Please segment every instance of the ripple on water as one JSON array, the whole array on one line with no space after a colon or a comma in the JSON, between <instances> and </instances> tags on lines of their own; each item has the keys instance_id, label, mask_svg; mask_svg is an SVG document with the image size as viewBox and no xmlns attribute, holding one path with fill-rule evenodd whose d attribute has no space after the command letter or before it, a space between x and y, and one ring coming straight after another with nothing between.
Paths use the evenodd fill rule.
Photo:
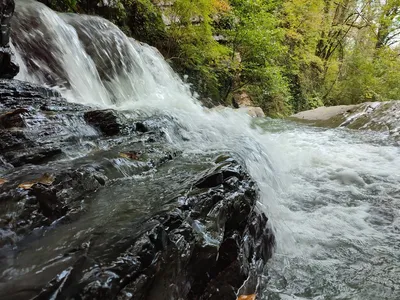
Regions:
<instances>
[{"instance_id":1,"label":"ripple on water","mask_svg":"<svg viewBox=\"0 0 400 300\"><path fill-rule=\"evenodd\" d=\"M361 300L390 299L400 299L400 160L400 150L395 144L375 133L368 134L339 129L331 130L317 129L309 127L292 127L285 125L285 129L271 133L276 146L277 157L282 161L285 187L278 199L279 209L271 212L271 217L275 222L278 247L276 254L266 268L266 288L263 295L263 299L357 299Z\"/></svg>"}]
</instances>

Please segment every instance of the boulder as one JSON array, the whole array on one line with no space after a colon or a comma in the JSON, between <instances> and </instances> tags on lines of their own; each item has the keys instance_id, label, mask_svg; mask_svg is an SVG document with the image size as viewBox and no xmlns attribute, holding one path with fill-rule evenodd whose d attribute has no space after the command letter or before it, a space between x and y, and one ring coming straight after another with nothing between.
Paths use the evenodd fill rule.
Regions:
<instances>
[{"instance_id":1,"label":"boulder","mask_svg":"<svg viewBox=\"0 0 400 300\"><path fill-rule=\"evenodd\" d=\"M238 109L246 112L246 113L252 117L261 117L259 118L265 117L265 114L261 107L256 107L250 106L252 107L242 107Z\"/></svg>"},{"instance_id":2,"label":"boulder","mask_svg":"<svg viewBox=\"0 0 400 300\"><path fill-rule=\"evenodd\" d=\"M310 124L317 126L334 128L335 127L345 127L351 129L365 130L380 131L385 132L398 140L400 139L400 101L394 101L376 102L367 102L355 105L346 105L326 107L321 107L311 110L300 112L290 117L290 119Z\"/></svg>"},{"instance_id":3,"label":"boulder","mask_svg":"<svg viewBox=\"0 0 400 300\"><path fill-rule=\"evenodd\" d=\"M274 245L274 237L268 228L268 220L256 206L258 195L257 187L240 165L230 158L225 160L219 159L218 165L200 173L193 183L186 186L183 196L177 196L159 211L132 228L129 235L116 236L108 240L101 236L93 236L83 244L92 246L84 246L65 253L68 263L53 273L54 278L47 283L38 277L21 276L21 282L12 281L0 286L0 295L3 300L32 298L39 299L179 299L235 299L237 291L241 294L256 294L262 270L267 260L271 257ZM37 200L29 202L43 215L42 222L46 223L46 218L57 218L68 215L75 197L65 200L58 197L60 188L65 189L67 175L59 175L52 185L36 184L29 194ZM4 240L11 239L12 232L4 233ZM29 215L38 215L31 211Z\"/></svg>"},{"instance_id":4,"label":"boulder","mask_svg":"<svg viewBox=\"0 0 400 300\"><path fill-rule=\"evenodd\" d=\"M235 94L234 94L232 102L233 102L233 106L236 108L246 107L250 107L254 106L253 102L250 96L250 95L243 91Z\"/></svg>"},{"instance_id":5,"label":"boulder","mask_svg":"<svg viewBox=\"0 0 400 300\"><path fill-rule=\"evenodd\" d=\"M15 6L14 0L0 0L0 24L1 28L0 37L0 78L4 78L11 79L17 75L19 71L19 66L14 62L13 54L10 48L9 41L10 43L10 26L11 18L14 12Z\"/></svg>"},{"instance_id":6,"label":"boulder","mask_svg":"<svg viewBox=\"0 0 400 300\"><path fill-rule=\"evenodd\" d=\"M25 113L28 113L28 110L24 108L20 108L6 113L2 115L0 115L0 128L6 128L6 129L14 127L25 127L25 125L23 119L21 115Z\"/></svg>"},{"instance_id":7,"label":"boulder","mask_svg":"<svg viewBox=\"0 0 400 300\"><path fill-rule=\"evenodd\" d=\"M83 109L88 109L81 105L68 103L57 91L33 84L14 80L0 79L0 149L2 157L5 163L18 167L27 164L42 164L54 159L63 153L61 147L72 143L71 136L79 134L83 137L81 132L77 132L70 124L74 124L82 127L87 126L83 119ZM87 134L95 135L95 131L93 130Z\"/></svg>"},{"instance_id":8,"label":"boulder","mask_svg":"<svg viewBox=\"0 0 400 300\"><path fill-rule=\"evenodd\" d=\"M109 109L105 110L99 110L89 111L84 114L85 121L90 125L96 128L103 134L107 136L111 136L115 135L120 134L123 127L123 123L120 115L116 111Z\"/></svg>"}]
</instances>

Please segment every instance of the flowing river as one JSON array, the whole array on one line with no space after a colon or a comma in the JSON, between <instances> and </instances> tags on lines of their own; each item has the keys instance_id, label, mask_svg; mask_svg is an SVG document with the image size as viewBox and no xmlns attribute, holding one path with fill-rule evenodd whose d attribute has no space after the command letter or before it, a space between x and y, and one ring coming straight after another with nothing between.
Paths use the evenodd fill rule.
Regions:
<instances>
[{"instance_id":1,"label":"flowing river","mask_svg":"<svg viewBox=\"0 0 400 300\"><path fill-rule=\"evenodd\" d=\"M57 14L43 5L32 1L17 1L15 17L13 21L13 44L21 68L20 79L51 86L59 90L68 101L146 114L167 116L178 124L177 128L164 128L171 146L180 150L188 160L200 153L230 152L244 163L261 190L260 205L270 219L277 241L275 253L265 269L263 299L374 299L400 299L400 145L385 134L334 129L315 128L280 120L253 120L243 113L229 109L211 110L203 108L191 93L188 85L181 81L156 49L128 38L114 25L102 18L70 14ZM113 216L105 209L98 212L98 218L108 218L111 224ZM158 192L162 193L169 184L160 182Z\"/></svg>"}]
</instances>

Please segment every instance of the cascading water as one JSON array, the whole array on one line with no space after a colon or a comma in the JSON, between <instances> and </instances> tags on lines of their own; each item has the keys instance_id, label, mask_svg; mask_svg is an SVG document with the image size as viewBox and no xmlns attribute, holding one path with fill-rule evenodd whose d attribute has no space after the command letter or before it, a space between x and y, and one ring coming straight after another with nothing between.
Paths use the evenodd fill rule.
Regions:
<instances>
[{"instance_id":1,"label":"cascading water","mask_svg":"<svg viewBox=\"0 0 400 300\"><path fill-rule=\"evenodd\" d=\"M13 44L22 68L21 79L52 86L60 90L69 101L98 106L139 111L149 115L163 114L173 118L179 127L178 132L165 129L171 144L182 150L187 157L206 152L229 152L245 163L252 177L256 180L261 191L260 206L264 208L273 225L277 241L276 252L266 271L266 288L263 295L265 299L400 299L400 253L399 249L400 169L399 147L385 136L369 134L364 136L342 130L322 130L276 121L262 121L254 125L249 117L239 112L228 109L217 111L203 108L191 94L188 86L183 83L155 49L128 38L115 26L102 18L70 14L57 14L39 3L22 1L17 3L13 27Z\"/></svg>"}]
</instances>

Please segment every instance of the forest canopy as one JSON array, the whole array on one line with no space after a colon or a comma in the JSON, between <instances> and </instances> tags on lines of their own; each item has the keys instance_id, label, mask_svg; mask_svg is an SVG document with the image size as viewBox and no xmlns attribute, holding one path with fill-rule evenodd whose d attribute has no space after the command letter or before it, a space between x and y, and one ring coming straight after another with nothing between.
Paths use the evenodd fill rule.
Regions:
<instances>
[{"instance_id":1,"label":"forest canopy","mask_svg":"<svg viewBox=\"0 0 400 300\"><path fill-rule=\"evenodd\" d=\"M214 103L231 104L236 94L245 93L271 116L282 116L323 105L353 104L368 101L400 100L400 0L188 0L163 1L159 0L117 0L113 1L83 0L43 0L48 5L57 10L99 14L111 20L129 35L157 47L181 75L186 74L201 98L207 98Z\"/></svg>"}]
</instances>

